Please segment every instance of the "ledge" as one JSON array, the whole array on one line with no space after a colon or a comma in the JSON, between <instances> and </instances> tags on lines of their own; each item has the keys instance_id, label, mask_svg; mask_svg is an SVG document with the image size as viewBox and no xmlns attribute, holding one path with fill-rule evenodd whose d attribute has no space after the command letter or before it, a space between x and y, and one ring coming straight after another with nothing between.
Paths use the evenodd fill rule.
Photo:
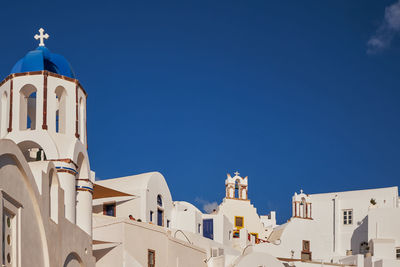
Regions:
<instances>
[{"instance_id":1,"label":"ledge","mask_svg":"<svg viewBox=\"0 0 400 267\"><path fill-rule=\"evenodd\" d=\"M31 71L33 72L16 73L8 75L1 83L0 81L0 86L1 86L8 81L14 78L19 77L25 76L42 75L47 75L53 77L54 77L68 81L73 82L79 86L82 90L86 97L87 97L87 93L83 87L80 83L79 80L65 76L57 74L52 72L46 71Z\"/></svg>"}]
</instances>

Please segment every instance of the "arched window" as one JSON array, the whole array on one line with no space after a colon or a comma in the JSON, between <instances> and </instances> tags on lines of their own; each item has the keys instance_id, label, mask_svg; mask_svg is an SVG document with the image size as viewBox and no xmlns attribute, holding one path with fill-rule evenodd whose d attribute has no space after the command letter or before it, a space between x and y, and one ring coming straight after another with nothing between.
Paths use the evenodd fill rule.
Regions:
<instances>
[{"instance_id":1,"label":"arched window","mask_svg":"<svg viewBox=\"0 0 400 267\"><path fill-rule=\"evenodd\" d=\"M58 86L55 91L56 99L56 115L55 122L56 126L55 128L57 133L65 133L66 121L66 91L63 87L59 86Z\"/></svg>"},{"instance_id":2,"label":"arched window","mask_svg":"<svg viewBox=\"0 0 400 267\"><path fill-rule=\"evenodd\" d=\"M2 97L1 95L0 120L0 137L2 137L6 134L7 128L7 106L8 99L7 94L7 92L3 92Z\"/></svg>"},{"instance_id":3,"label":"arched window","mask_svg":"<svg viewBox=\"0 0 400 267\"><path fill-rule=\"evenodd\" d=\"M161 207L162 207L162 199L161 195L158 195L157 198L157 205Z\"/></svg>"},{"instance_id":4,"label":"arched window","mask_svg":"<svg viewBox=\"0 0 400 267\"><path fill-rule=\"evenodd\" d=\"M36 88L32 85L28 84L23 87L20 91L20 120L19 122L20 130L24 130L28 129L35 130L36 128L36 108L37 104L36 93L37 92Z\"/></svg>"},{"instance_id":5,"label":"arched window","mask_svg":"<svg viewBox=\"0 0 400 267\"><path fill-rule=\"evenodd\" d=\"M161 195L157 195L157 225L162 226L164 226L164 209L162 207L163 203L162 202L162 197Z\"/></svg>"}]
</instances>

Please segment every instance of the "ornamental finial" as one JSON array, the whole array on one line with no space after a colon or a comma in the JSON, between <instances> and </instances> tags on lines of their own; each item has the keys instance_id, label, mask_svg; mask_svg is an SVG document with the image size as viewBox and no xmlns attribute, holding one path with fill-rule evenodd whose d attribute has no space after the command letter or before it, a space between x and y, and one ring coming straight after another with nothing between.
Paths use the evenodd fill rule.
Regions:
<instances>
[{"instance_id":1,"label":"ornamental finial","mask_svg":"<svg viewBox=\"0 0 400 267\"><path fill-rule=\"evenodd\" d=\"M239 176L240 173L237 171L233 174L235 174L235 176Z\"/></svg>"},{"instance_id":2,"label":"ornamental finial","mask_svg":"<svg viewBox=\"0 0 400 267\"><path fill-rule=\"evenodd\" d=\"M40 28L39 31L40 34L39 35L37 34L33 37L37 40L41 39L40 40L39 45L40 46L44 47L45 46L44 41L45 38L47 40L49 37L50 36L46 33L45 35L44 32L45 30L42 28Z\"/></svg>"}]
</instances>

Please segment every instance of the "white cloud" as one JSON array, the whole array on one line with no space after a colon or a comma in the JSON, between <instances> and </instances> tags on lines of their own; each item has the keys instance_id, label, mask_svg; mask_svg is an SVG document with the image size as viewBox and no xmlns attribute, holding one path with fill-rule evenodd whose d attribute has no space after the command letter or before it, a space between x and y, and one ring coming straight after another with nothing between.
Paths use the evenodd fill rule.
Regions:
<instances>
[{"instance_id":1,"label":"white cloud","mask_svg":"<svg viewBox=\"0 0 400 267\"><path fill-rule=\"evenodd\" d=\"M392 29L397 31L400 30L400 1L398 1L398 2L390 6L385 9L385 20L387 23L388 27Z\"/></svg>"},{"instance_id":2,"label":"white cloud","mask_svg":"<svg viewBox=\"0 0 400 267\"><path fill-rule=\"evenodd\" d=\"M208 213L211 213L218 208L218 203L214 201L214 202L204 204L203 206L203 210Z\"/></svg>"},{"instance_id":3,"label":"white cloud","mask_svg":"<svg viewBox=\"0 0 400 267\"><path fill-rule=\"evenodd\" d=\"M376 32L369 40L367 43L367 53L372 54L376 53L390 46L391 43L394 36L400 33L400 0L397 1L397 2L385 8L384 20Z\"/></svg>"},{"instance_id":4,"label":"white cloud","mask_svg":"<svg viewBox=\"0 0 400 267\"><path fill-rule=\"evenodd\" d=\"M218 203L216 201L210 202L201 198L197 197L196 197L195 201L203 206L202 207L202 208L205 212L210 214L211 213L218 208Z\"/></svg>"}]
</instances>

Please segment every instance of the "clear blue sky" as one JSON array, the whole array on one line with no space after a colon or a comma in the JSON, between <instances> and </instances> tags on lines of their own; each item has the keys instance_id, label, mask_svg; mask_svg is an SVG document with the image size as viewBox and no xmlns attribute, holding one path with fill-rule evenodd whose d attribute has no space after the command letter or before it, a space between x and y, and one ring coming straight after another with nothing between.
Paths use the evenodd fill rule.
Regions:
<instances>
[{"instance_id":1,"label":"clear blue sky","mask_svg":"<svg viewBox=\"0 0 400 267\"><path fill-rule=\"evenodd\" d=\"M285 1L76 1L51 2L37 1L2 1L0 21L0 77L5 78L16 61L38 45L33 36L41 26L52 36L45 44L53 52L62 54L69 60L88 94L88 137L91 166L99 178L103 179L159 170L166 178L174 200L185 200L201 206L197 199L220 202L224 196L224 181L228 172L238 171L249 178L249 196L261 214L276 210L280 223L291 215L291 195L302 188L307 194L400 185L400 43L396 27L388 28L383 23L386 8L396 2L387 0ZM367 53L367 42L375 36L384 40L378 51Z\"/></svg>"}]
</instances>

